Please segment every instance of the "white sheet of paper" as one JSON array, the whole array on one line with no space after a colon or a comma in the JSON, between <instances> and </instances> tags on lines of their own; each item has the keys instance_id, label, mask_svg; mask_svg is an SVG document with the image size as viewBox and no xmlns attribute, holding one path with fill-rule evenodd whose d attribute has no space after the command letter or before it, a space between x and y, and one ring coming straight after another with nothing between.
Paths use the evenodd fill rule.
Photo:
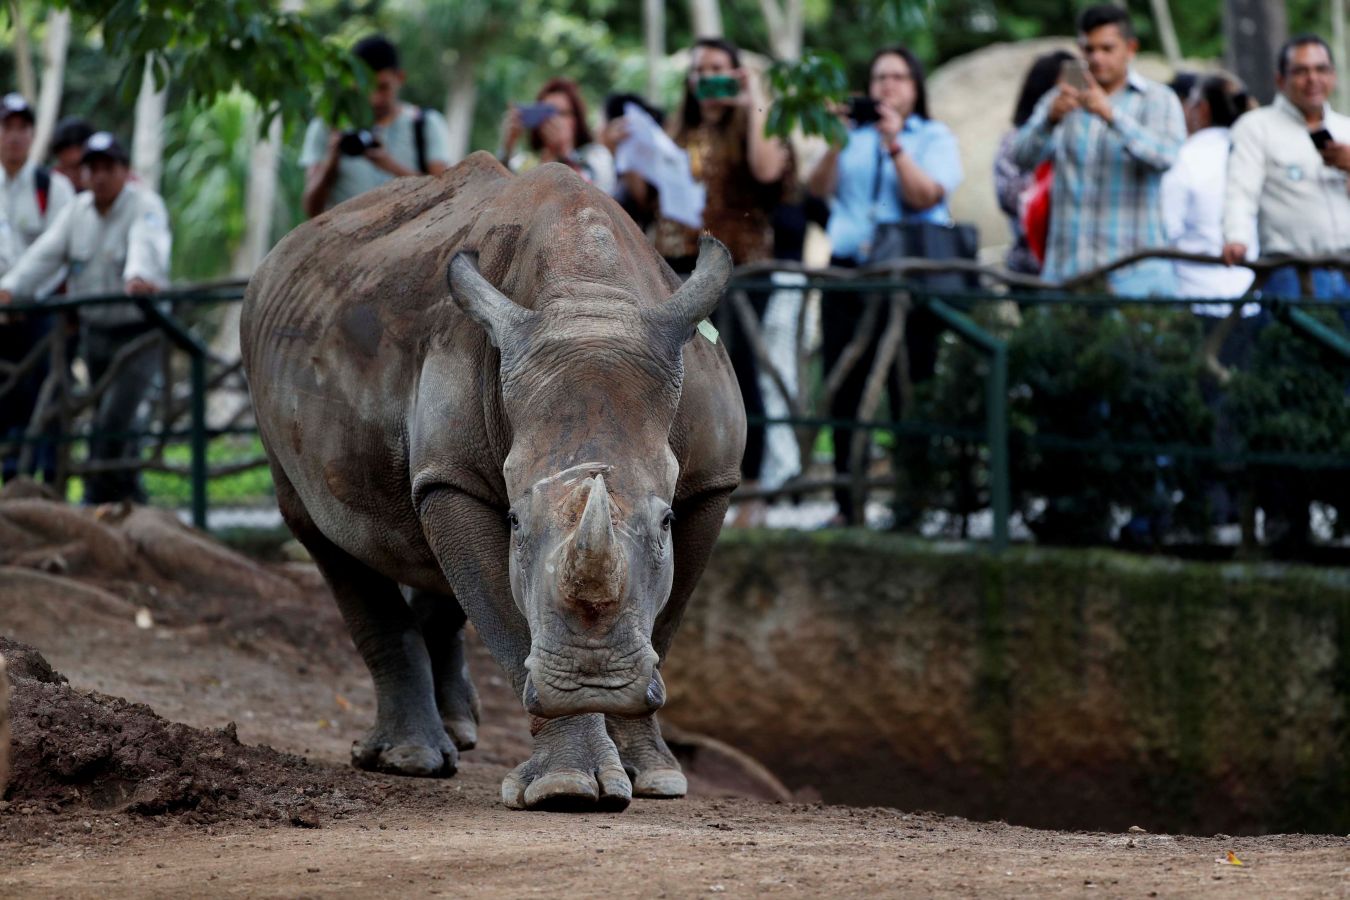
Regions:
<instances>
[{"instance_id":1,"label":"white sheet of paper","mask_svg":"<svg viewBox=\"0 0 1350 900\"><path fill-rule=\"evenodd\" d=\"M661 215L692 228L700 228L703 223L702 216L706 201L706 188L692 178L688 156L641 107L630 103L625 105L624 114L630 135L616 148L615 161L617 173L635 172L659 191Z\"/></svg>"}]
</instances>

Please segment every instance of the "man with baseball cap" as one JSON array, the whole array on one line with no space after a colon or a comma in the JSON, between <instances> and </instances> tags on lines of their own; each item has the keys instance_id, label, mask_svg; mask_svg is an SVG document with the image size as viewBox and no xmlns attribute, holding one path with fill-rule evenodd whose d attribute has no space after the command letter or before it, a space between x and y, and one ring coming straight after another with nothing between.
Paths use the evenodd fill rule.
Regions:
<instances>
[{"instance_id":1,"label":"man with baseball cap","mask_svg":"<svg viewBox=\"0 0 1350 900\"><path fill-rule=\"evenodd\" d=\"M67 283L70 294L151 294L168 285L171 237L165 205L159 195L141 184L129 181L129 156L111 132L96 132L86 140L81 164L87 187L0 280L0 307L16 296L32 296L39 286L65 266L69 272ZM116 379L100 399L93 423L95 433L120 435L135 430L137 410L159 371L159 349L155 341L137 342L150 329L136 304L93 305L82 310L81 352L93 384L97 384L120 350L135 343L137 350L124 363ZM127 472L92 473L85 481L85 501L95 503L145 499L137 474ZM120 437L101 437L91 442L90 460L114 460L139 455L138 442Z\"/></svg>"},{"instance_id":2,"label":"man with baseball cap","mask_svg":"<svg viewBox=\"0 0 1350 900\"><path fill-rule=\"evenodd\" d=\"M84 144L95 131L86 120L77 116L68 116L57 122L50 141L49 154L52 160L52 170L66 176L78 192L84 189L81 166Z\"/></svg>"},{"instance_id":3,"label":"man with baseball cap","mask_svg":"<svg viewBox=\"0 0 1350 900\"><path fill-rule=\"evenodd\" d=\"M34 111L20 93L10 93L0 98L0 276L9 270L25 250L47 229L76 194L67 178L41 167L31 157L35 126ZM48 370L45 358L0 400L0 439L21 437L27 428ZM19 363L52 327L50 316L27 315L12 318L0 327L0 361ZM0 454L0 471L5 479L15 476L21 449L17 443ZM61 285L62 273L58 271L33 289L36 296L45 296ZM50 470L54 457L54 448L42 444L37 453L38 467Z\"/></svg>"}]
</instances>

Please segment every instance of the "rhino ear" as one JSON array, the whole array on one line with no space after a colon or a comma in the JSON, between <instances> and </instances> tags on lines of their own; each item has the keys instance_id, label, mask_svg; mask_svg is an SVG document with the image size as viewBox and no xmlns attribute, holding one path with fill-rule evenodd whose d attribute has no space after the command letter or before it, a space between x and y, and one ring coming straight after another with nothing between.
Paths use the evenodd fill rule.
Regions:
<instances>
[{"instance_id":1,"label":"rhino ear","mask_svg":"<svg viewBox=\"0 0 1350 900\"><path fill-rule=\"evenodd\" d=\"M674 336L680 347L691 338L699 322L709 317L717 307L732 273L733 265L730 252L721 242L706 234L700 239L698 256L695 268L689 279L662 304L649 310L646 316L665 332Z\"/></svg>"},{"instance_id":2,"label":"rhino ear","mask_svg":"<svg viewBox=\"0 0 1350 900\"><path fill-rule=\"evenodd\" d=\"M476 253L461 251L453 257L447 269L447 281L453 299L462 310L485 329L492 344L499 348L511 344L520 331L532 318L533 312L516 304L491 284L480 272Z\"/></svg>"}]
</instances>

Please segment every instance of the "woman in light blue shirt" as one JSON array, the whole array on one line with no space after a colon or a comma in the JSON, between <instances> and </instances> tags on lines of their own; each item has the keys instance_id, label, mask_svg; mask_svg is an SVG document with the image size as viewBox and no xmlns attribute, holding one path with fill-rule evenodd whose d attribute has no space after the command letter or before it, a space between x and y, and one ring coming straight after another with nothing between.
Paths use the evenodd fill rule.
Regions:
<instances>
[{"instance_id":1,"label":"woman in light blue shirt","mask_svg":"<svg viewBox=\"0 0 1350 900\"><path fill-rule=\"evenodd\" d=\"M963 178L957 141L948 127L929 118L923 67L910 49L898 46L877 51L870 64L867 96L876 103L876 122L853 123L844 147L831 147L811 174L808 186L814 195L832 198L828 231L832 244L832 265L852 268L868 262L876 225L909 221L951 224L947 200ZM865 309L865 300L856 294L835 294L822 304L823 352L825 371L829 372L853 336ZM906 339L911 381L921 381L933 374L940 323L931 314L919 309L907 320ZM880 318L871 344L837 392L830 409L832 418L855 418L885 317ZM851 429L834 430L835 471L847 475ZM855 521L849 489L836 489L840 521ZM890 394L894 413L899 395L898 381L892 373Z\"/></svg>"}]
</instances>

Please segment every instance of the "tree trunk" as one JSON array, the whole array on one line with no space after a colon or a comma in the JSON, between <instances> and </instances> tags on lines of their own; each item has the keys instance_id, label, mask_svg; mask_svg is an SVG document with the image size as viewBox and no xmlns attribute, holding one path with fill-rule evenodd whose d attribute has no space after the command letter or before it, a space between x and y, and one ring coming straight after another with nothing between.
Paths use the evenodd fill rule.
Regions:
<instances>
[{"instance_id":1,"label":"tree trunk","mask_svg":"<svg viewBox=\"0 0 1350 900\"><path fill-rule=\"evenodd\" d=\"M788 62L794 62L800 59L804 34L804 0L783 0L782 4L777 0L760 0L760 6L768 27L770 47L773 56L777 59Z\"/></svg>"},{"instance_id":2,"label":"tree trunk","mask_svg":"<svg viewBox=\"0 0 1350 900\"><path fill-rule=\"evenodd\" d=\"M724 34L720 6L718 0L690 0L690 8L694 34L694 38L721 38Z\"/></svg>"},{"instance_id":3,"label":"tree trunk","mask_svg":"<svg viewBox=\"0 0 1350 900\"><path fill-rule=\"evenodd\" d=\"M1331 8L1333 37L1332 42L1333 57L1341 66L1345 66L1346 38L1346 17L1345 0L1332 0ZM1343 75L1337 80L1335 106L1338 111L1344 113L1350 108L1350 79Z\"/></svg>"},{"instance_id":4,"label":"tree trunk","mask_svg":"<svg viewBox=\"0 0 1350 900\"><path fill-rule=\"evenodd\" d=\"M1269 103L1276 93L1275 76L1278 51L1287 38L1288 30L1285 0L1224 0L1223 15L1223 28L1226 45L1225 65L1245 83L1250 93L1262 103Z\"/></svg>"},{"instance_id":5,"label":"tree trunk","mask_svg":"<svg viewBox=\"0 0 1350 900\"><path fill-rule=\"evenodd\" d=\"M270 248L277 191L279 151L281 140L281 117L274 118L265 137L259 137L257 127L259 116L256 112L250 118L249 132L253 135L245 205L245 234L234 255L232 271L236 277L250 277Z\"/></svg>"},{"instance_id":6,"label":"tree trunk","mask_svg":"<svg viewBox=\"0 0 1350 900\"><path fill-rule=\"evenodd\" d=\"M1168 0L1151 0L1153 14L1162 47L1169 64L1176 72L1184 62L1176 30L1170 11Z\"/></svg>"},{"instance_id":7,"label":"tree trunk","mask_svg":"<svg viewBox=\"0 0 1350 900\"><path fill-rule=\"evenodd\" d=\"M160 186L163 158L163 123L167 90L156 90L151 64L147 61L139 94L136 102L132 151L132 168L146 187L157 192Z\"/></svg>"},{"instance_id":8,"label":"tree trunk","mask_svg":"<svg viewBox=\"0 0 1350 900\"><path fill-rule=\"evenodd\" d=\"M467 154L471 141L473 120L476 104L477 86L475 75L477 59L461 50L451 68L445 114L448 131L448 147L451 165L458 162Z\"/></svg>"},{"instance_id":9,"label":"tree trunk","mask_svg":"<svg viewBox=\"0 0 1350 900\"><path fill-rule=\"evenodd\" d=\"M60 111L64 82L64 74L70 35L70 11L53 9L48 14L46 21L46 33L44 43L44 63L40 90L36 110L36 122L33 146L35 159L45 159L49 142Z\"/></svg>"},{"instance_id":10,"label":"tree trunk","mask_svg":"<svg viewBox=\"0 0 1350 900\"><path fill-rule=\"evenodd\" d=\"M665 29L664 0L644 0L644 28L647 69L647 84L646 93L648 101L654 105L661 106L661 64L665 57Z\"/></svg>"},{"instance_id":11,"label":"tree trunk","mask_svg":"<svg viewBox=\"0 0 1350 900\"><path fill-rule=\"evenodd\" d=\"M28 33L22 15L22 11L18 0L10 0L10 16L14 29L14 48L19 92L31 103L36 99L37 88Z\"/></svg>"}]
</instances>

